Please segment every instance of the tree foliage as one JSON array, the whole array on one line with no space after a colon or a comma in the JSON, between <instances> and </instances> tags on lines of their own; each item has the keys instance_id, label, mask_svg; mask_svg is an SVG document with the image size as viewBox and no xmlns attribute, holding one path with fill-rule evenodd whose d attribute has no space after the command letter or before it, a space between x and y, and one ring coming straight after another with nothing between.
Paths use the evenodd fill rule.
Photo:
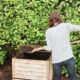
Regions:
<instances>
[{"instance_id":1,"label":"tree foliage","mask_svg":"<svg viewBox=\"0 0 80 80\"><path fill-rule=\"evenodd\" d=\"M20 46L26 44L45 44L45 32L48 27L48 18L51 12L56 10L60 12L61 12L63 19L64 22L70 22L76 24L80 24L80 0L0 0L0 49L1 47L0 52L0 54L3 54L3 52L6 56L5 51L2 46L8 44L12 44L10 45L15 46L15 50L16 49ZM76 45L72 45L74 53L76 57L77 63L76 62L76 67L80 67L80 58L79 60L80 56L80 46L79 46L80 44L74 44ZM72 32L71 35L71 41L79 40L80 38L80 32ZM0 59L0 64L3 64L2 59ZM5 58L5 56L1 56L3 57L3 62Z\"/></svg>"}]
</instances>

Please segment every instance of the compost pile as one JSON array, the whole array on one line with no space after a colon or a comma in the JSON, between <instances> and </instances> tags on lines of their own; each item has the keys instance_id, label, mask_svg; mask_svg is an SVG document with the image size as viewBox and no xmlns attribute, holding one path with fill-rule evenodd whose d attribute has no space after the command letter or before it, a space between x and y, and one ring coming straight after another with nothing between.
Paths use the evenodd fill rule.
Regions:
<instances>
[{"instance_id":1,"label":"compost pile","mask_svg":"<svg viewBox=\"0 0 80 80\"><path fill-rule=\"evenodd\" d=\"M22 47L21 48L20 53L17 58L26 59L41 60L46 60L50 57L51 53L51 52L43 50L37 51L33 53L31 51L35 48L37 47L35 46L24 46ZM36 46L39 47L41 46Z\"/></svg>"}]
</instances>

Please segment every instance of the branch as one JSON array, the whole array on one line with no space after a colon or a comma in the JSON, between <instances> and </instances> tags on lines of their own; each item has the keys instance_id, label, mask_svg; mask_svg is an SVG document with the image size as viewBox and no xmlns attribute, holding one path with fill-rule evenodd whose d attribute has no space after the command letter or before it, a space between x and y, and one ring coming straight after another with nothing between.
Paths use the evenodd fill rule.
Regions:
<instances>
[{"instance_id":1,"label":"branch","mask_svg":"<svg viewBox=\"0 0 80 80\"><path fill-rule=\"evenodd\" d=\"M72 41L71 44L76 44L80 43L80 40L76 41Z\"/></svg>"}]
</instances>

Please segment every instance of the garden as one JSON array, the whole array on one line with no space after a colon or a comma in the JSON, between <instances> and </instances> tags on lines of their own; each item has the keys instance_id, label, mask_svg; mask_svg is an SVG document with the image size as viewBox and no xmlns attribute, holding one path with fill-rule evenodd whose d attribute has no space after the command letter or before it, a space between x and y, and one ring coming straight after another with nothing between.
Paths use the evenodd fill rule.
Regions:
<instances>
[{"instance_id":1,"label":"garden","mask_svg":"<svg viewBox=\"0 0 80 80\"><path fill-rule=\"evenodd\" d=\"M63 22L67 22L75 24L80 24L80 0L0 0L0 80L11 80L12 76L12 69L11 64L12 57L13 57L18 54L20 47L26 45L46 45L45 36L45 32L48 28L48 20L50 13L54 11L58 11L62 14ZM72 32L70 37L72 44L73 42L72 46L73 52L75 56L76 60L76 66L75 64L76 70L76 74L79 79L80 80L80 32ZM66 69L63 67L62 75L65 77L68 77ZM66 78L65 80L67 80Z\"/></svg>"}]
</instances>

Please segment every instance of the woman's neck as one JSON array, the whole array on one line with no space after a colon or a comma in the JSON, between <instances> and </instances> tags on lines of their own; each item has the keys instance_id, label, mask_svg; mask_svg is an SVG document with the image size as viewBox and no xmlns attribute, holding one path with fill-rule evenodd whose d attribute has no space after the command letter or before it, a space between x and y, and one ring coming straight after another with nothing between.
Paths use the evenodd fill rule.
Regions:
<instances>
[{"instance_id":1,"label":"woman's neck","mask_svg":"<svg viewBox=\"0 0 80 80\"><path fill-rule=\"evenodd\" d=\"M54 23L54 26L56 26L60 23Z\"/></svg>"}]
</instances>

